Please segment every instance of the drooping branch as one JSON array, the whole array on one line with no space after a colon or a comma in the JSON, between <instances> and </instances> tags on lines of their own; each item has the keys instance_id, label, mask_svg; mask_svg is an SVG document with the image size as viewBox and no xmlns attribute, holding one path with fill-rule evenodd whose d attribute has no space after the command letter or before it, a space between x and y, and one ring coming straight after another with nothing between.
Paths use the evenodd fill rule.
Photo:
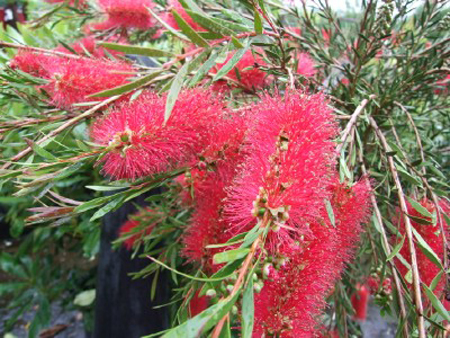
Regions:
<instances>
[{"instance_id":1,"label":"drooping branch","mask_svg":"<svg viewBox=\"0 0 450 338\"><path fill-rule=\"evenodd\" d=\"M85 112L71 119L49 133L39 140L34 143L37 145L39 145L47 141L56 136L65 130L73 126L79 122L87 118L96 112L96 111L121 97L121 95L117 95L119 96L114 96L108 99L101 102ZM4 164L0 169L6 169L10 167L13 163L21 159L25 156L32 152L32 147L29 146L10 159L10 161Z\"/></svg>"},{"instance_id":2,"label":"drooping branch","mask_svg":"<svg viewBox=\"0 0 450 338\"><path fill-rule=\"evenodd\" d=\"M414 301L417 313L417 321L419 336L419 338L424 338L426 337L424 321L421 289L420 284L420 277L418 269L417 260L411 222L407 214L408 213L406 201L395 163L392 156L387 156L390 171L397 189L400 209L401 209L402 216L405 223L406 237L407 237L411 260L411 266L414 297ZM385 152L389 152L389 147L386 139L373 117L368 117L371 125L375 131L378 138Z\"/></svg>"}]
</instances>

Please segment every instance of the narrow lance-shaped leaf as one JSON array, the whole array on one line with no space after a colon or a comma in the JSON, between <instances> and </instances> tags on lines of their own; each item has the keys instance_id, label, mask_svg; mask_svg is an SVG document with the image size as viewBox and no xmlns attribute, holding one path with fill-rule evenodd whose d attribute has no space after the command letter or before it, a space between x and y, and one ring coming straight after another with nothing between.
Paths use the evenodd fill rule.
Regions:
<instances>
[{"instance_id":1,"label":"narrow lance-shaped leaf","mask_svg":"<svg viewBox=\"0 0 450 338\"><path fill-rule=\"evenodd\" d=\"M180 325L165 333L162 337L165 338L198 337L200 337L202 333L206 333L224 316L229 312L239 296L239 291L232 297L221 300L216 304L210 307L204 311Z\"/></svg>"},{"instance_id":2,"label":"narrow lance-shaped leaf","mask_svg":"<svg viewBox=\"0 0 450 338\"><path fill-rule=\"evenodd\" d=\"M115 43L104 42L100 44L106 48L114 50L123 52L129 54L134 54L147 56L154 57L173 57L174 55L173 53L166 51L153 48L139 46L119 44Z\"/></svg>"},{"instance_id":3,"label":"narrow lance-shaped leaf","mask_svg":"<svg viewBox=\"0 0 450 338\"><path fill-rule=\"evenodd\" d=\"M415 237L420 248L425 255L437 266L442 269L443 269L442 263L438 256L423 238L417 231L414 227L412 227L412 231Z\"/></svg>"},{"instance_id":4,"label":"narrow lance-shaped leaf","mask_svg":"<svg viewBox=\"0 0 450 338\"><path fill-rule=\"evenodd\" d=\"M106 90L89 95L88 97L109 97L111 96L123 94L131 91L137 88L145 85L149 82L154 79L160 74L163 72L161 70L152 73L129 83Z\"/></svg>"},{"instance_id":5,"label":"narrow lance-shaped leaf","mask_svg":"<svg viewBox=\"0 0 450 338\"><path fill-rule=\"evenodd\" d=\"M251 338L252 336L254 321L254 299L253 280L252 276L249 276L247 285L245 289L243 294L242 307L242 338Z\"/></svg>"},{"instance_id":6,"label":"narrow lance-shaped leaf","mask_svg":"<svg viewBox=\"0 0 450 338\"><path fill-rule=\"evenodd\" d=\"M432 218L433 216L428 210L419 203L413 199L407 196L406 196L408 200L412 207L422 215L428 218Z\"/></svg>"},{"instance_id":7,"label":"narrow lance-shaped leaf","mask_svg":"<svg viewBox=\"0 0 450 338\"><path fill-rule=\"evenodd\" d=\"M263 24L262 19L257 9L255 9L254 12L254 26L255 32L259 35L261 35L263 32Z\"/></svg>"},{"instance_id":8,"label":"narrow lance-shaped leaf","mask_svg":"<svg viewBox=\"0 0 450 338\"><path fill-rule=\"evenodd\" d=\"M201 37L175 10L172 10L172 13L178 25L182 31L191 41L191 42L195 44L203 47L207 47L208 46L208 42Z\"/></svg>"},{"instance_id":9,"label":"narrow lance-shaped leaf","mask_svg":"<svg viewBox=\"0 0 450 338\"><path fill-rule=\"evenodd\" d=\"M328 216L333 227L336 227L335 221L335 217L332 206L329 200L325 199L325 204L328 215Z\"/></svg>"},{"instance_id":10,"label":"narrow lance-shaped leaf","mask_svg":"<svg viewBox=\"0 0 450 338\"><path fill-rule=\"evenodd\" d=\"M167 122L170 117L172 111L182 87L184 80L188 73L189 62L186 62L180 69L176 75L173 81L168 94L166 104L164 117L164 121Z\"/></svg>"},{"instance_id":11,"label":"narrow lance-shaped leaf","mask_svg":"<svg viewBox=\"0 0 450 338\"><path fill-rule=\"evenodd\" d=\"M213 258L214 263L217 264L225 263L237 260L246 256L250 251L250 249L246 248L238 248L240 249L235 249L222 252L215 254Z\"/></svg>"},{"instance_id":12,"label":"narrow lance-shaped leaf","mask_svg":"<svg viewBox=\"0 0 450 338\"><path fill-rule=\"evenodd\" d=\"M426 284L422 283L422 286L428 298L431 302L436 311L442 316L444 320L449 321L450 321L450 315L443 305L433 292L433 291L430 290Z\"/></svg>"},{"instance_id":13,"label":"narrow lance-shaped leaf","mask_svg":"<svg viewBox=\"0 0 450 338\"><path fill-rule=\"evenodd\" d=\"M218 57L219 54L217 52L213 51L207 61L200 67L192 78L189 83L189 87L194 87L199 81L203 79L206 74L216 65L216 61Z\"/></svg>"},{"instance_id":14,"label":"narrow lance-shaped leaf","mask_svg":"<svg viewBox=\"0 0 450 338\"><path fill-rule=\"evenodd\" d=\"M245 46L247 47L237 50L230 60L219 70L215 76L214 75L213 81L216 81L220 79L227 74L231 70L235 67L237 63L241 60L244 54L245 54L249 47L249 45Z\"/></svg>"},{"instance_id":15,"label":"narrow lance-shaped leaf","mask_svg":"<svg viewBox=\"0 0 450 338\"><path fill-rule=\"evenodd\" d=\"M391 253L387 258L386 261L388 261L395 257L401 249L403 246L405 240L405 236L403 236L401 242L396 245L393 249Z\"/></svg>"},{"instance_id":16,"label":"narrow lance-shaped leaf","mask_svg":"<svg viewBox=\"0 0 450 338\"><path fill-rule=\"evenodd\" d=\"M197 23L201 25L204 28L212 32L226 36L232 36L236 33L234 31L228 28L223 26L215 20L215 19L190 10L186 9L187 14Z\"/></svg>"}]
</instances>

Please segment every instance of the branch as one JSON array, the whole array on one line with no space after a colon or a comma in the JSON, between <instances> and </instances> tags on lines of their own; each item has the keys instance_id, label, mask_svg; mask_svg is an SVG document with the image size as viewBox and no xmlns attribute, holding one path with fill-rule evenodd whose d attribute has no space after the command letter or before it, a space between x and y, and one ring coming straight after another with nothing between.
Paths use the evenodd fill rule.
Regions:
<instances>
[{"instance_id":1,"label":"branch","mask_svg":"<svg viewBox=\"0 0 450 338\"><path fill-rule=\"evenodd\" d=\"M117 95L119 96L114 96L108 99L101 102L85 112L73 118L65 123L59 127L53 130L48 134L39 140L34 143L37 145L39 145L57 135L68 128L74 125L80 121L88 117L94 113L99 109L118 99L122 95ZM32 147L28 147L23 150L12 158L11 158L10 162L7 163L2 166L1 169L6 169L11 166L14 162L19 160L30 153L32 151Z\"/></svg>"},{"instance_id":2,"label":"branch","mask_svg":"<svg viewBox=\"0 0 450 338\"><path fill-rule=\"evenodd\" d=\"M390 265L395 285L398 292L398 299L400 310L400 314L405 324L403 326L404 336L409 338L409 333L406 319L407 317L406 311L405 304L402 292L402 285L396 269L395 264L391 259L388 263ZM378 206L375 194L371 194L370 197L371 201L374 211L375 215L380 226L381 237L385 247L387 256L390 256L391 252L385 229L383 225L383 221L381 213ZM366 167L364 163L363 156L360 148L358 152L359 161L361 165L362 171L365 176L369 176ZM368 180L367 183L370 187L370 183Z\"/></svg>"},{"instance_id":3,"label":"branch","mask_svg":"<svg viewBox=\"0 0 450 338\"><path fill-rule=\"evenodd\" d=\"M411 222L407 214L407 206L403 190L395 164L392 156L387 156L387 158L392 176L398 193L399 204L405 224L406 233L411 259L412 280L413 284L414 300L418 317L417 322L419 334L419 338L424 338L426 337L423 313L423 308L420 284L420 277L418 267ZM388 152L389 148L386 139L383 133L382 133L373 117L369 117L370 124L374 129L381 143L384 150Z\"/></svg>"},{"instance_id":4,"label":"branch","mask_svg":"<svg viewBox=\"0 0 450 338\"><path fill-rule=\"evenodd\" d=\"M342 149L346 143L352 129L356 123L357 119L364 109L368 103L370 99L376 98L374 94L373 94L369 96L369 99L364 99L356 109L352 115L342 134L341 139L341 143L337 146L336 151L338 155L339 156L342 150Z\"/></svg>"},{"instance_id":5,"label":"branch","mask_svg":"<svg viewBox=\"0 0 450 338\"><path fill-rule=\"evenodd\" d=\"M56 51L37 47L33 47L19 44L10 43L3 41L0 40L0 47L12 48L24 50L28 50L40 53L42 53L59 56L68 58L77 59L83 58L83 56Z\"/></svg>"}]
</instances>

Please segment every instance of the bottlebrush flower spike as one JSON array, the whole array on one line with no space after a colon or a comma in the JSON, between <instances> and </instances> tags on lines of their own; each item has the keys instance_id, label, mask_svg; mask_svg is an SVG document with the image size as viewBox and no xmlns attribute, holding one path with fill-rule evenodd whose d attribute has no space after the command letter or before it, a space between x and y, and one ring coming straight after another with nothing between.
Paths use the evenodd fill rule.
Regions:
<instances>
[{"instance_id":1,"label":"bottlebrush flower spike","mask_svg":"<svg viewBox=\"0 0 450 338\"><path fill-rule=\"evenodd\" d=\"M441 229L444 229L446 238L450 235L450 230L444 219L442 219L443 225L436 221L434 224L422 224L411 219L411 224L414 228L421 236L441 261L443 261L445 252ZM416 252L418 268L422 282L429 286L440 270L424 253L416 244ZM417 219L421 219L427 222L432 223L431 219L421 214L408 202L407 207L408 214ZM434 203L425 198L418 202L432 214L436 212ZM410 265L411 263L410 251L406 240L400 251L400 253ZM405 236L405 224L400 212L393 224L399 224L399 231L402 236ZM444 289L445 283L445 278L442 278L434 290L435 294L440 297ZM403 276L407 275L408 269L401 261L396 258L396 265ZM440 206L447 215L450 211L450 203L444 200L439 201ZM398 244L400 239L393 237L393 243Z\"/></svg>"},{"instance_id":2,"label":"bottlebrush flower spike","mask_svg":"<svg viewBox=\"0 0 450 338\"><path fill-rule=\"evenodd\" d=\"M301 53L299 54L298 54L296 62L297 62L297 73L305 77L311 77L315 75L316 71L315 67L315 63L311 56L307 53Z\"/></svg>"},{"instance_id":3,"label":"bottlebrush flower spike","mask_svg":"<svg viewBox=\"0 0 450 338\"><path fill-rule=\"evenodd\" d=\"M59 58L58 62L46 64L46 69L51 76L50 82L41 87L49 93L52 99L52 104L60 108L69 108L72 104L82 102L94 100L86 97L89 95L127 83L134 71L133 67L130 64L123 62L84 58L74 59Z\"/></svg>"},{"instance_id":4,"label":"bottlebrush flower spike","mask_svg":"<svg viewBox=\"0 0 450 338\"><path fill-rule=\"evenodd\" d=\"M199 89L181 92L168 120L164 125L164 116L166 97L160 97L150 92L143 94L136 100L113 110L106 117L94 124L92 131L92 138L99 144L107 147L106 154L99 160L105 164L102 170L104 174L116 179L134 179L145 176L151 175L182 166L194 161L208 142L211 128L223 118L226 108L220 97L215 96L209 91Z\"/></svg>"},{"instance_id":5,"label":"bottlebrush flower spike","mask_svg":"<svg viewBox=\"0 0 450 338\"><path fill-rule=\"evenodd\" d=\"M261 293L255 295L255 336L303 337L314 337L320 329L317 320L326 304L325 299L329 294L344 268L346 263L350 261L361 231L361 223L367 220L369 213L369 199L370 189L364 180L351 187L338 183L337 179L328 188L332 195L331 201L335 217L335 226L331 225L325 208L321 208L315 222L311 222L308 229L298 243L291 243L273 256L272 263L275 268L264 282Z\"/></svg>"},{"instance_id":6,"label":"bottlebrush flower spike","mask_svg":"<svg viewBox=\"0 0 450 338\"><path fill-rule=\"evenodd\" d=\"M97 24L93 26L94 29L103 30L114 28L130 28L147 29L152 27L155 25L155 21L147 8L153 8L155 5L152 0L97 0L100 6L107 16L106 21Z\"/></svg>"},{"instance_id":7,"label":"bottlebrush flower spike","mask_svg":"<svg viewBox=\"0 0 450 338\"><path fill-rule=\"evenodd\" d=\"M200 263L206 270L215 271L219 267L212 264L212 256L220 250L206 249L207 245L226 242L232 234L227 233L227 227L222 218L223 200L226 196L226 188L230 185L243 158L243 154L240 150L247 130L247 121L245 117L233 116L225 120L213 133L212 141L202 153L202 160L198 165L198 169L192 170L189 179L191 184L182 196L186 199L186 195L194 198L192 202L194 209L190 223L183 236L184 247L183 254L190 260Z\"/></svg>"},{"instance_id":8,"label":"bottlebrush flower spike","mask_svg":"<svg viewBox=\"0 0 450 338\"><path fill-rule=\"evenodd\" d=\"M50 77L49 69L51 65L59 62L59 58L55 56L46 54L39 53L39 54L29 50L23 50L18 53L10 62L10 67L14 69L19 69L24 72L28 73L34 76L46 79Z\"/></svg>"},{"instance_id":9,"label":"bottlebrush flower spike","mask_svg":"<svg viewBox=\"0 0 450 338\"><path fill-rule=\"evenodd\" d=\"M242 86L246 89L251 90L255 89L257 90L263 88L269 84L269 80L266 73L258 67L263 67L267 65L261 56L248 50L243 56L233 69L228 72L226 76ZM219 69L229 61L233 56L236 52L231 52L228 56L226 60L223 64L219 64L217 68ZM219 86L218 88L223 89L223 86ZM213 68L212 72L217 72ZM259 53L263 50L258 50ZM234 83L232 86L236 86ZM238 77L237 72L239 75Z\"/></svg>"},{"instance_id":10,"label":"bottlebrush flower spike","mask_svg":"<svg viewBox=\"0 0 450 338\"><path fill-rule=\"evenodd\" d=\"M157 223L155 216L160 215L159 213L149 208L148 208L133 214L135 215L130 216L128 221L126 222L120 227L119 234L120 237L128 237L123 243L124 247L128 250L132 249L136 241L140 239L142 236L149 235L153 230Z\"/></svg>"},{"instance_id":11,"label":"bottlebrush flower spike","mask_svg":"<svg viewBox=\"0 0 450 338\"><path fill-rule=\"evenodd\" d=\"M273 226L275 231L270 233L268 241L273 252L286 241L295 241L305 229L309 220L314 220L318 210L324 206L324 199L331 198L327 186L331 181L334 171L334 145L331 139L335 137L337 131L331 110L327 105L323 95L309 95L299 92L286 92L284 96L276 95L272 97L266 95L260 102L251 108L254 127L248 134L245 151L248 155L241 173L234 183L228 194L228 200L225 207L225 214L228 222L241 231L248 231L255 225L260 213L270 210L274 219Z\"/></svg>"}]
</instances>

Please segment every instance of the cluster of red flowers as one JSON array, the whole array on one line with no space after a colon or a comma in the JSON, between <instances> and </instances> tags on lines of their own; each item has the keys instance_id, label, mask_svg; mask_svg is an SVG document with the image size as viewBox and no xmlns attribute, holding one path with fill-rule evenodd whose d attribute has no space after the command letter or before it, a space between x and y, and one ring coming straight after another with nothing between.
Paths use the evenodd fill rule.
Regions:
<instances>
[{"instance_id":1,"label":"cluster of red flowers","mask_svg":"<svg viewBox=\"0 0 450 338\"><path fill-rule=\"evenodd\" d=\"M419 202L421 206L425 208L430 214L434 214L435 220L422 214L409 203L407 205L408 215L412 215L411 225L430 247L442 262L446 253L442 233L444 231L445 238L449 238L450 232L450 227L443 218L439 223L436 213L436 208L433 202L425 198ZM428 286L438 274L440 272L440 268L428 258L424 252L416 246L416 252L418 268L420 275L421 281ZM411 259L409 247L406 240L404 244L399 252L407 263L411 264ZM443 294L446 282L444 274L434 290L434 293L440 298ZM396 265L403 276L406 276L410 268L405 266L400 259L396 259ZM396 221L399 225L399 232L404 237L406 232L404 219L399 215ZM450 210L450 204L445 200L440 200L439 205L444 213L449 214ZM402 239L394 237L393 241L396 245Z\"/></svg>"},{"instance_id":2,"label":"cluster of red flowers","mask_svg":"<svg viewBox=\"0 0 450 338\"><path fill-rule=\"evenodd\" d=\"M215 272L221 266L213 263L213 254L230 248L207 248L211 244L223 243L232 237L261 223L263 214L268 216L270 229L264 251L260 253L265 261L264 285L255 298L255 332L258 336L276 334L287 337L301 337L311 335L316 329L316 320L323 308L336 280L351 257L361 230L361 223L367 218L370 187L365 180L351 187L339 182L334 164L335 159L333 139L338 131L323 95L310 95L300 92L287 92L283 95L265 96L259 103L247 107L238 114L229 110L222 97L210 91L197 89L182 92L168 121L164 122L165 98L147 92L131 103L118 106L93 125L92 134L94 141L105 146L106 152L101 158L104 173L114 178L136 178L178 168L192 168L177 180L183 189L182 202L193 208L191 220L183 236L183 255L209 273ZM332 218L327 203L333 208Z\"/></svg>"}]
</instances>

